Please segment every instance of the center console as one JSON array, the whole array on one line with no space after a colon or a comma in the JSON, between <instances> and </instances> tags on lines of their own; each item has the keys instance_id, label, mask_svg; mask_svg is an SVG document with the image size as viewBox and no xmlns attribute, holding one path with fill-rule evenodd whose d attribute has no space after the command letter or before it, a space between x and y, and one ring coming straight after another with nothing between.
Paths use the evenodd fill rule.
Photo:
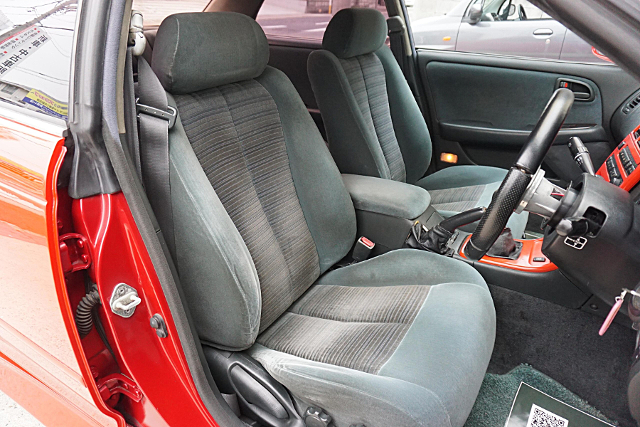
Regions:
<instances>
[{"instance_id":1,"label":"center console","mask_svg":"<svg viewBox=\"0 0 640 427\"><path fill-rule=\"evenodd\" d=\"M372 256L403 247L412 227L418 221L430 229L444 219L431 205L431 197L425 189L412 185L396 181L361 175L342 174L343 181L352 199L355 208L358 227L358 236L363 236L375 243Z\"/></svg>"}]
</instances>

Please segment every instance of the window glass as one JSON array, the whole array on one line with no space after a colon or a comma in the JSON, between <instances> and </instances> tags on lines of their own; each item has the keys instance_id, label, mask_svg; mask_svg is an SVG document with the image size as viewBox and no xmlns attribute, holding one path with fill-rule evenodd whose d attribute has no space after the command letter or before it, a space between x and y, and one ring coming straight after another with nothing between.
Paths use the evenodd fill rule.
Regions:
<instances>
[{"instance_id":1,"label":"window glass","mask_svg":"<svg viewBox=\"0 0 640 427\"><path fill-rule=\"evenodd\" d=\"M352 7L365 7L378 9L387 17L384 0L265 0L257 16L257 21L261 26L270 40L296 40L316 45L320 45L327 26L333 14L342 9Z\"/></svg>"},{"instance_id":2,"label":"window glass","mask_svg":"<svg viewBox=\"0 0 640 427\"><path fill-rule=\"evenodd\" d=\"M77 0L56 1L46 0L0 0L0 101L7 102L62 119L67 119L70 69L73 38L77 9Z\"/></svg>"},{"instance_id":3,"label":"window glass","mask_svg":"<svg viewBox=\"0 0 640 427\"><path fill-rule=\"evenodd\" d=\"M608 58L535 6L525 0L412 0L406 2L416 47L464 52L492 54L600 64L611 64Z\"/></svg>"},{"instance_id":4,"label":"window glass","mask_svg":"<svg viewBox=\"0 0 640 427\"><path fill-rule=\"evenodd\" d=\"M145 28L150 27L159 26L165 17L175 13L192 12L202 12L211 0L133 0L133 9L139 11L143 14Z\"/></svg>"}]
</instances>

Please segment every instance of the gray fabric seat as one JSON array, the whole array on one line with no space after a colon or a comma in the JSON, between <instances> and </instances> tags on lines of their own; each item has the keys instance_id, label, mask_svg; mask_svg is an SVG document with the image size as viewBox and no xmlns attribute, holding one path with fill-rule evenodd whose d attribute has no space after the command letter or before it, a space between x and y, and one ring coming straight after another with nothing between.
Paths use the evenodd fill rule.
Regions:
<instances>
[{"instance_id":1,"label":"gray fabric seat","mask_svg":"<svg viewBox=\"0 0 640 427\"><path fill-rule=\"evenodd\" d=\"M232 13L172 14L159 27L151 63L179 117L169 134L171 198L175 232L175 259L188 304L201 340L207 345L226 350L248 352L291 392L301 413L310 405L320 406L335 419L337 427L363 423L368 427L395 426L462 426L473 405L491 354L495 335L495 314L492 299L481 276L471 267L459 261L416 250L398 250L353 266L329 270L350 251L356 237L355 211L340 174L320 134L295 89L283 73L267 66L268 44L260 27L249 17Z\"/></svg>"},{"instance_id":2,"label":"gray fabric seat","mask_svg":"<svg viewBox=\"0 0 640 427\"><path fill-rule=\"evenodd\" d=\"M313 51L308 60L308 73L323 119L331 152L342 173L368 175L405 182L423 187L431 193L432 203L445 217L479 206L488 206L492 195L508 172L499 168L480 166L453 166L424 177L431 161L432 146L428 128L401 70L391 51L385 44L387 26L383 15L375 9L352 8L340 10L330 21L323 38L323 50ZM515 237L521 237L525 230L528 213L513 215L508 224Z\"/></svg>"}]
</instances>

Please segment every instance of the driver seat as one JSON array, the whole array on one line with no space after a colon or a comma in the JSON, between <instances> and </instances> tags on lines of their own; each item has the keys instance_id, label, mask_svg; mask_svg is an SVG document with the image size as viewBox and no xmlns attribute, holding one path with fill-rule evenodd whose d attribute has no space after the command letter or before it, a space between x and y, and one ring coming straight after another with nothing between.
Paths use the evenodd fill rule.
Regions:
<instances>
[{"instance_id":1,"label":"driver seat","mask_svg":"<svg viewBox=\"0 0 640 427\"><path fill-rule=\"evenodd\" d=\"M425 177L432 155L432 144L426 123L399 65L385 42L387 35L387 26L384 16L376 9L350 8L338 11L329 23L323 37L322 48L311 53L308 60L308 74L324 123L330 150L342 173L374 176L413 184L428 190L431 196L431 203L443 216L448 217L472 208L489 206L493 194L499 187L507 173L506 169L474 165L452 166ZM529 213L513 214L507 224L515 238L522 238Z\"/></svg>"},{"instance_id":2,"label":"driver seat","mask_svg":"<svg viewBox=\"0 0 640 427\"><path fill-rule=\"evenodd\" d=\"M245 15L221 12L176 14L166 18L157 31L152 66L178 116L169 133L170 180L175 242L174 256L188 305L203 344L230 352L246 351L291 393L301 414L311 405L323 408L339 427L363 424L369 427L462 426L474 404L492 352L495 334L495 310L486 283L474 269L461 261L411 249L393 251L361 263L335 269L335 264L348 254L356 239L356 213L340 174L318 130L291 82L282 72L267 66L269 51L265 35L255 21Z\"/></svg>"}]
</instances>

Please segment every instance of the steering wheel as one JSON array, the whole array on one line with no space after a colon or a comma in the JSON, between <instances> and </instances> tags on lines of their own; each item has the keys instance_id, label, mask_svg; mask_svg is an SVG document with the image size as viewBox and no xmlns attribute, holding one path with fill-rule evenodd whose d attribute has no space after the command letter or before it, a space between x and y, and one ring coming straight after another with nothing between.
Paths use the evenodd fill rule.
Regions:
<instances>
[{"instance_id":1,"label":"steering wheel","mask_svg":"<svg viewBox=\"0 0 640 427\"><path fill-rule=\"evenodd\" d=\"M464 250L465 255L472 260L478 260L483 257L495 242L505 227L511 215L520 202L534 174L540 167L544 158L551 146L570 110L574 100L573 92L567 89L561 88L554 92L527 141L520 153L518 158L507 174L498 190L494 193L492 200L471 237Z\"/></svg>"}]
</instances>

